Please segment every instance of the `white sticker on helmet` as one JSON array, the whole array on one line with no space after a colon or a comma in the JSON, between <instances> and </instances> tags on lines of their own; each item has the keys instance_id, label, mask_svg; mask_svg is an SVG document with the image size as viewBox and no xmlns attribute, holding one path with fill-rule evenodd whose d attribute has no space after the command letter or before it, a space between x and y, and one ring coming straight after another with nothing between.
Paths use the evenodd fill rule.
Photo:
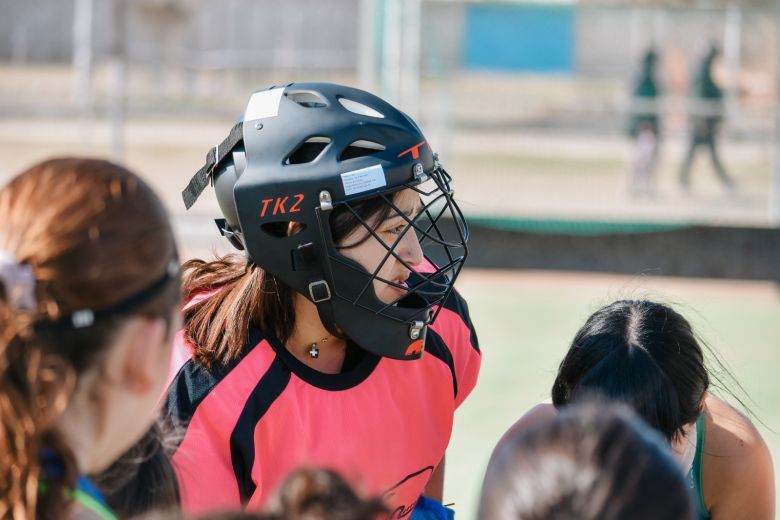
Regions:
<instances>
[{"instance_id":1,"label":"white sticker on helmet","mask_svg":"<svg viewBox=\"0 0 780 520\"><path fill-rule=\"evenodd\" d=\"M341 174L341 178L345 193L347 196L387 186L384 171L381 165L375 165L361 169L348 172Z\"/></svg>"},{"instance_id":2,"label":"white sticker on helmet","mask_svg":"<svg viewBox=\"0 0 780 520\"><path fill-rule=\"evenodd\" d=\"M274 117L278 115L281 98L286 88L273 88L273 89L256 92L252 95L245 110L244 121L251 121L259 119Z\"/></svg>"}]
</instances>

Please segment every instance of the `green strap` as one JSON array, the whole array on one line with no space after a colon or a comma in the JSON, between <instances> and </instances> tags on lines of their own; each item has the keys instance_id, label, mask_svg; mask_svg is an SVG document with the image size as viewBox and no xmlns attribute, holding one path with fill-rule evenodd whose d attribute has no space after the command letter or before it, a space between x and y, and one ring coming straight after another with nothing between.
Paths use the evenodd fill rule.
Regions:
<instances>
[{"instance_id":1,"label":"green strap","mask_svg":"<svg viewBox=\"0 0 780 520\"><path fill-rule=\"evenodd\" d=\"M66 494L75 502L80 504L87 509L93 512L103 520L119 520L119 518L104 504L100 502L90 495L80 489L66 491Z\"/></svg>"},{"instance_id":2,"label":"green strap","mask_svg":"<svg viewBox=\"0 0 780 520\"><path fill-rule=\"evenodd\" d=\"M64 495L71 500L81 505L85 508L93 512L103 520L119 520L119 517L112 512L108 507L87 493L80 489L73 490L65 490ZM39 492L44 494L47 490L47 486L45 482L41 480L38 484Z\"/></svg>"},{"instance_id":3,"label":"green strap","mask_svg":"<svg viewBox=\"0 0 780 520\"><path fill-rule=\"evenodd\" d=\"M709 519L711 516L705 504L703 493L702 465L703 450L705 442L705 435L706 421L704 413L701 413L697 420L697 441L696 452L694 460L694 474L696 481L697 495L700 514L701 518Z\"/></svg>"}]
</instances>

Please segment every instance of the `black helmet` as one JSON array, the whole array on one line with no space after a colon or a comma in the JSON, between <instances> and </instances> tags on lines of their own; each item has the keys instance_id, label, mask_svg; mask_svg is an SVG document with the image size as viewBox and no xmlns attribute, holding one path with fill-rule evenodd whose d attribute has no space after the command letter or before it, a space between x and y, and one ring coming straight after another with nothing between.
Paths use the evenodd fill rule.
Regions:
<instances>
[{"instance_id":1,"label":"black helmet","mask_svg":"<svg viewBox=\"0 0 780 520\"><path fill-rule=\"evenodd\" d=\"M325 326L333 333L342 332L364 349L382 356L399 359L416 359L423 353L426 330L450 292L466 256L467 226L451 195L450 179L413 120L376 96L354 88L326 83L296 83L255 92L249 101L242 121L236 124L227 139L208 153L206 165L196 174L183 194L188 209L212 180L224 218L217 221L221 232L238 248L247 250L251 261L315 303ZM379 196L391 210L403 214L393 203L393 193L406 189L416 190L422 202L419 214L402 216L408 224L392 244L385 243L355 209L356 203ZM386 248L384 259L372 272L340 252L331 232L331 214L347 212ZM427 259L422 266L411 266L393 251L410 229L417 234ZM412 273L406 285L379 277L380 268L392 257ZM391 303L378 299L373 283L377 280L400 289L398 298Z\"/></svg>"}]
</instances>

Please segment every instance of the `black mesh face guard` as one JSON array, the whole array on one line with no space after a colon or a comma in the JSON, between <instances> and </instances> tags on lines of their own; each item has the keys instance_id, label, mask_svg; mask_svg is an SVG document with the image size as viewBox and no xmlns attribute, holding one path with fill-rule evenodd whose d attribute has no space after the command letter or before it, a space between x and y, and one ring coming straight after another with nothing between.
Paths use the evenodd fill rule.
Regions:
<instances>
[{"instance_id":1,"label":"black mesh face guard","mask_svg":"<svg viewBox=\"0 0 780 520\"><path fill-rule=\"evenodd\" d=\"M376 194L391 208L388 218L400 216L407 224L392 243L385 242L370 223L360 217L349 201L336 203L333 207L342 206L351 213L369 235L368 240L377 240L385 250L384 256L372 271L340 253L341 247L333 242L329 232L323 239L328 243L328 259L333 267L332 286L335 298L379 317L387 318L406 328L432 324L450 293L467 255L468 229L460 209L452 198L451 178L437 162L432 171L419 177L419 181L398 186L391 191ZM425 258L421 265L411 265L396 252L396 248L411 231L416 234ZM418 215L408 216L393 202L395 193L406 188L416 191L422 203ZM405 285L380 277L379 273L391 258L412 273ZM398 289L404 293L388 303L381 301L375 292L375 281Z\"/></svg>"}]
</instances>

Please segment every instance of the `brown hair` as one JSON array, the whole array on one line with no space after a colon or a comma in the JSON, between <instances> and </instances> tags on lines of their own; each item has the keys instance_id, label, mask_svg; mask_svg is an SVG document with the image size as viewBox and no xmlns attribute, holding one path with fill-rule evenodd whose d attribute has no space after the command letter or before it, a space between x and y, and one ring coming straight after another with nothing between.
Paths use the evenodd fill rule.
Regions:
<instances>
[{"instance_id":1,"label":"brown hair","mask_svg":"<svg viewBox=\"0 0 780 520\"><path fill-rule=\"evenodd\" d=\"M522 520L576 519L589 520L614 520L626 518L641 520L664 518L679 520L693 520L694 512L692 498L680 467L670 454L668 446L659 434L642 422L626 405L615 403L599 403L592 400L587 403L563 407L559 414L531 428L513 434L496 449L488 466L481 493L478 520L495 520L507 518Z\"/></svg>"},{"instance_id":2,"label":"brown hair","mask_svg":"<svg viewBox=\"0 0 780 520\"><path fill-rule=\"evenodd\" d=\"M261 512L233 511L216 512L197 517L197 520L377 520L389 518L389 511L380 497L361 498L339 474L331 470L300 468L289 474L271 499L265 511Z\"/></svg>"},{"instance_id":3,"label":"brown hair","mask_svg":"<svg viewBox=\"0 0 780 520\"><path fill-rule=\"evenodd\" d=\"M188 261L183 265L184 279L184 300L189 301L198 295L214 293L189 306L183 313L184 321L185 339L194 346L194 357L197 362L209 368L216 364L225 365L238 358L245 346L250 325L275 334L281 342L285 343L293 331L295 324L295 291L243 255L230 254L209 262L198 259ZM339 244L363 222L382 223L390 213L393 208L380 196L351 204L351 211L343 205L336 205L330 216L330 226L334 243ZM367 233L359 240L346 246L350 248L358 246L370 238L371 234Z\"/></svg>"},{"instance_id":4,"label":"brown hair","mask_svg":"<svg viewBox=\"0 0 780 520\"><path fill-rule=\"evenodd\" d=\"M277 491L269 505L269 512L281 520L296 520L300 519L319 520L374 520L389 512L379 497L362 499L339 474L331 470L301 468L290 473Z\"/></svg>"},{"instance_id":5,"label":"brown hair","mask_svg":"<svg viewBox=\"0 0 780 520\"><path fill-rule=\"evenodd\" d=\"M34 273L34 307L22 308L13 301L11 289L0 282L0 472L0 516L15 518L60 518L67 515L64 490L74 486L77 469L71 452L52 427L67 405L81 373L97 365L123 317L120 313L102 317L86 328L55 326L59 319L81 309L103 310L114 306L142 292L160 278L177 254L172 229L163 205L150 188L132 172L104 160L65 158L41 162L11 180L0 192L0 251ZM173 276L159 290L127 313L169 319L180 300L178 276ZM50 475L41 461L42 453L63 467ZM98 403L98 389L93 389L91 399Z\"/></svg>"}]
</instances>

